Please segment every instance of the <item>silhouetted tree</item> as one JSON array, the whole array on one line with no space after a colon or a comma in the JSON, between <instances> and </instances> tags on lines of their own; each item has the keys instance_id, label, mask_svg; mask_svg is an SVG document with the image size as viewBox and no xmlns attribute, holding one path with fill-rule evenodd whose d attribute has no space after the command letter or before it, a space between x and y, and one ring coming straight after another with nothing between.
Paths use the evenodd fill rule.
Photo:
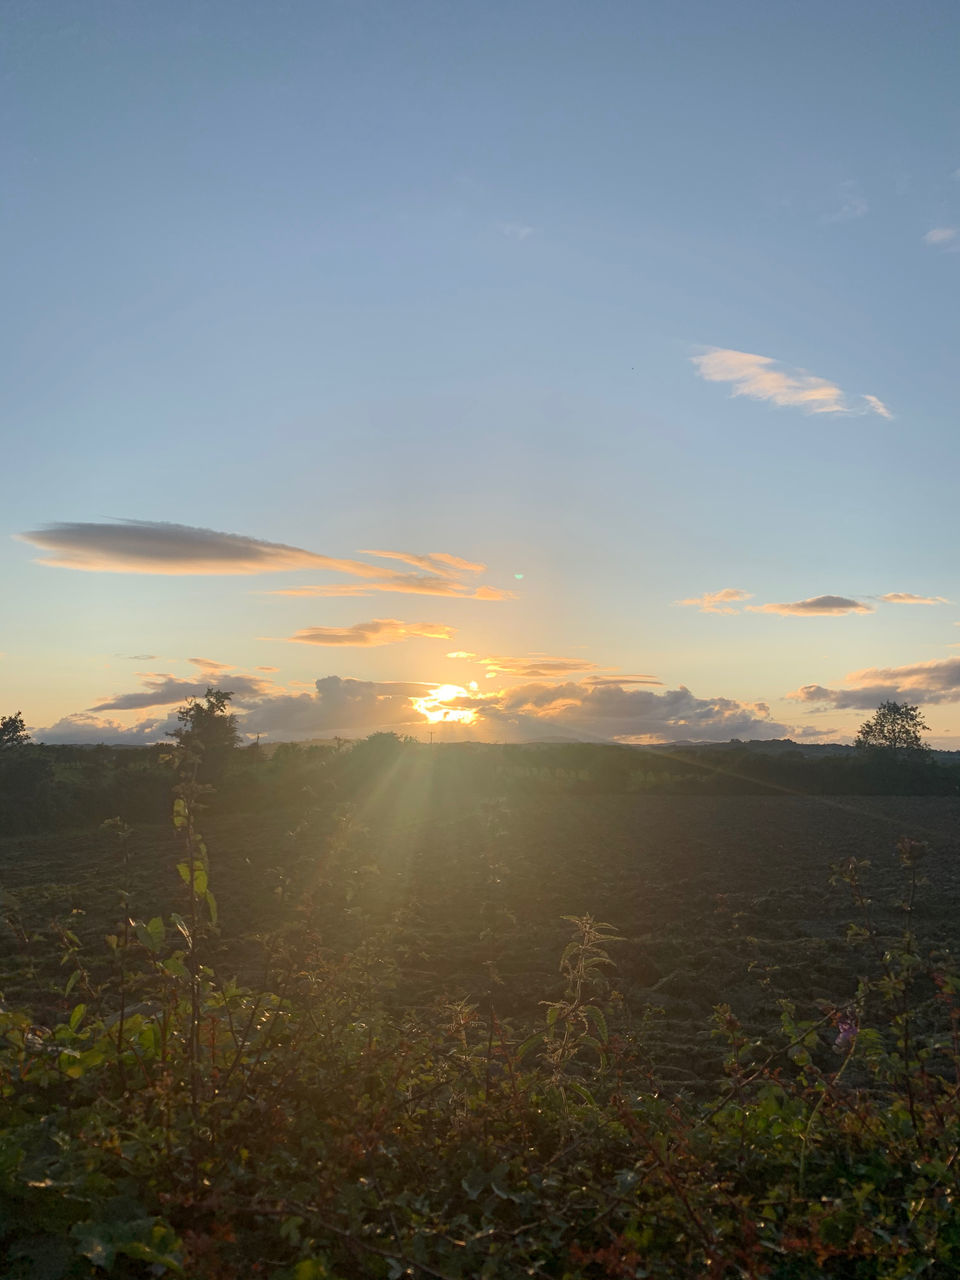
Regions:
<instances>
[{"instance_id":1,"label":"silhouetted tree","mask_svg":"<svg viewBox=\"0 0 960 1280\"><path fill-rule=\"evenodd\" d=\"M26 728L22 713L19 711L13 715L0 717L0 750L4 750L27 745L31 740Z\"/></svg>"},{"instance_id":2,"label":"silhouetted tree","mask_svg":"<svg viewBox=\"0 0 960 1280\"><path fill-rule=\"evenodd\" d=\"M203 781L214 781L220 777L240 740L236 717L229 712L229 704L233 693L208 687L203 699L191 698L176 714L181 727L171 732L180 747L196 753L199 759L198 776Z\"/></svg>"},{"instance_id":3,"label":"silhouetted tree","mask_svg":"<svg viewBox=\"0 0 960 1280\"><path fill-rule=\"evenodd\" d=\"M892 701L884 701L879 706L875 715L861 725L854 744L861 750L879 750L902 758L919 759L929 755L929 749L922 740L921 733L929 730L918 706Z\"/></svg>"}]
</instances>

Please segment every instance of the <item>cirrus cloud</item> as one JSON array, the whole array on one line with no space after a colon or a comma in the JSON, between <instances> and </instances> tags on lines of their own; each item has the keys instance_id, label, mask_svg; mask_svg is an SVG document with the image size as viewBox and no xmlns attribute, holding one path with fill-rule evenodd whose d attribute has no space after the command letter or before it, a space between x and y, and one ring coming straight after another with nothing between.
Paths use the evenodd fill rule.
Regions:
<instances>
[{"instance_id":1,"label":"cirrus cloud","mask_svg":"<svg viewBox=\"0 0 960 1280\"><path fill-rule=\"evenodd\" d=\"M781 407L797 407L809 414L838 413L847 415L873 413L889 419L893 414L880 399L873 395L850 397L836 384L802 370L783 367L773 358L731 349L709 348L704 353L691 357L700 377L706 381L728 383L732 386L732 395L767 401Z\"/></svg>"}]
</instances>

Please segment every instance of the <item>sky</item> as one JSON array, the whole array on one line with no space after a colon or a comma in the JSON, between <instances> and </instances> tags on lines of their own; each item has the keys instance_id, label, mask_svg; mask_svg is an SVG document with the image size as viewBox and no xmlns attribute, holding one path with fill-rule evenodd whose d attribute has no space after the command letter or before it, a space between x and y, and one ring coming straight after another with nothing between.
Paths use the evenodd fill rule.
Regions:
<instances>
[{"instance_id":1,"label":"sky","mask_svg":"<svg viewBox=\"0 0 960 1280\"><path fill-rule=\"evenodd\" d=\"M921 705L935 746L960 748L960 566L958 562L957 285L960 262L960 11L949 1L784 4L401 0L8 2L0 42L1 422L5 478L0 543L0 715L20 711L38 741L144 743L162 738L187 697L229 689L244 734L278 741L391 730L425 739L655 741L779 738L846 742L882 699Z\"/></svg>"}]
</instances>

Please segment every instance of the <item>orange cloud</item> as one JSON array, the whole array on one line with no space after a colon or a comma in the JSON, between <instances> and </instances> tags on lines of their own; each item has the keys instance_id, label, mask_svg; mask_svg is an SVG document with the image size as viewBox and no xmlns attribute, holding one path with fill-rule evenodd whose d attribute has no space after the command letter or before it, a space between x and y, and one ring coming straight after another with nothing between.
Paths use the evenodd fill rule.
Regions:
<instances>
[{"instance_id":1,"label":"orange cloud","mask_svg":"<svg viewBox=\"0 0 960 1280\"><path fill-rule=\"evenodd\" d=\"M411 623L393 619L376 619L344 628L318 627L304 629L287 638L291 642L319 645L369 647L391 644L414 638L449 639L455 634L455 629L445 625L425 622Z\"/></svg>"},{"instance_id":2,"label":"orange cloud","mask_svg":"<svg viewBox=\"0 0 960 1280\"><path fill-rule=\"evenodd\" d=\"M484 585L471 589L469 585L450 579L426 575L396 573L355 584L308 584L304 586L273 590L269 594L276 595L319 598L366 597L379 592L441 596L450 598L495 601L514 599L517 595L512 591Z\"/></svg>"},{"instance_id":3,"label":"orange cloud","mask_svg":"<svg viewBox=\"0 0 960 1280\"><path fill-rule=\"evenodd\" d=\"M712 592L706 592L699 597L687 598L673 602L678 606L695 607L699 608L701 612L727 614L736 614L740 610L730 607L734 602L741 602L751 598L753 594L740 589L728 588Z\"/></svg>"},{"instance_id":4,"label":"orange cloud","mask_svg":"<svg viewBox=\"0 0 960 1280\"><path fill-rule=\"evenodd\" d=\"M950 603L945 597L937 597L923 596L905 592L896 592L882 595L878 599L888 603L914 604L933 605Z\"/></svg>"}]
</instances>

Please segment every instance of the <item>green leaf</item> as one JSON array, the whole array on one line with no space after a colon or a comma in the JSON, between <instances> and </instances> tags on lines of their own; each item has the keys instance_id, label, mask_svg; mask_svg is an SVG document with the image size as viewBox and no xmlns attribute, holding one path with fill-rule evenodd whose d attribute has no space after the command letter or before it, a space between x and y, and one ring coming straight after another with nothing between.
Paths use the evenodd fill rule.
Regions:
<instances>
[{"instance_id":1,"label":"green leaf","mask_svg":"<svg viewBox=\"0 0 960 1280\"><path fill-rule=\"evenodd\" d=\"M522 1060L526 1055L534 1046L543 1041L543 1034L538 1032L530 1036L521 1043L517 1048L515 1052L515 1057L518 1062Z\"/></svg>"},{"instance_id":2,"label":"green leaf","mask_svg":"<svg viewBox=\"0 0 960 1280\"><path fill-rule=\"evenodd\" d=\"M218 920L218 912L215 898L211 891L207 890L205 894L205 899L210 915L211 923L215 925Z\"/></svg>"},{"instance_id":3,"label":"green leaf","mask_svg":"<svg viewBox=\"0 0 960 1280\"><path fill-rule=\"evenodd\" d=\"M294 1280L334 1280L324 1263L317 1259L303 1259L296 1264L293 1274Z\"/></svg>"},{"instance_id":4,"label":"green leaf","mask_svg":"<svg viewBox=\"0 0 960 1280\"><path fill-rule=\"evenodd\" d=\"M134 928L138 941L152 953L156 953L159 949L159 944L149 926L142 921L139 920L134 922Z\"/></svg>"},{"instance_id":5,"label":"green leaf","mask_svg":"<svg viewBox=\"0 0 960 1280\"><path fill-rule=\"evenodd\" d=\"M78 1252L97 1266L110 1270L115 1260L116 1252L110 1227L106 1224L90 1222L75 1223L70 1233L78 1240Z\"/></svg>"},{"instance_id":6,"label":"green leaf","mask_svg":"<svg viewBox=\"0 0 960 1280\"><path fill-rule=\"evenodd\" d=\"M181 829L187 826L189 818L187 806L185 802L181 797L174 801L173 808L173 824L176 829Z\"/></svg>"},{"instance_id":7,"label":"green leaf","mask_svg":"<svg viewBox=\"0 0 960 1280\"><path fill-rule=\"evenodd\" d=\"M582 1100L592 1107L596 1107L596 1101L592 1094L584 1085L572 1079L569 1083L569 1088L574 1092L580 1096Z\"/></svg>"},{"instance_id":8,"label":"green leaf","mask_svg":"<svg viewBox=\"0 0 960 1280\"><path fill-rule=\"evenodd\" d=\"M68 1023L70 1030L76 1032L85 1015L87 1006L81 1002L75 1006L71 1012Z\"/></svg>"},{"instance_id":9,"label":"green leaf","mask_svg":"<svg viewBox=\"0 0 960 1280\"><path fill-rule=\"evenodd\" d=\"M583 1007L583 1013L589 1016L594 1022L599 1033L600 1038L605 1044L609 1039L607 1025L604 1013L597 1006L589 1005Z\"/></svg>"}]
</instances>

